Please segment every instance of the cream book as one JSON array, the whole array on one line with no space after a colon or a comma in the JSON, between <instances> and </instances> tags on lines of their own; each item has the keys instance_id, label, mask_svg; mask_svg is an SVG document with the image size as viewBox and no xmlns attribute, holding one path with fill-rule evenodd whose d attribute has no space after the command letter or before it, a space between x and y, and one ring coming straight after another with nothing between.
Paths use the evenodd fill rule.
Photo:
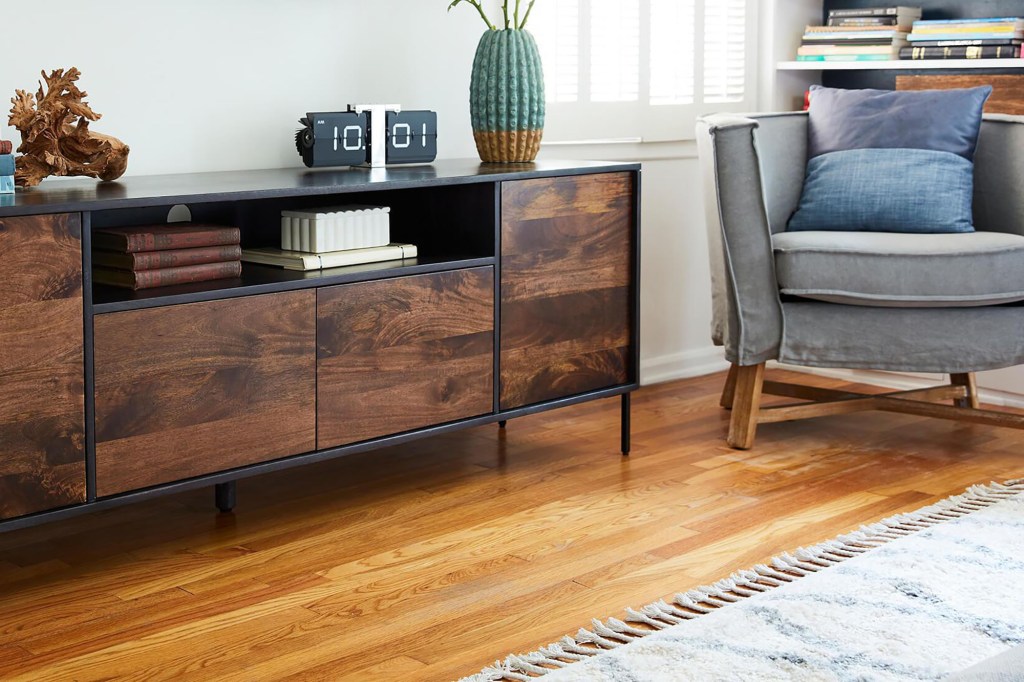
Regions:
<instances>
[{"instance_id":1,"label":"cream book","mask_svg":"<svg viewBox=\"0 0 1024 682\"><path fill-rule=\"evenodd\" d=\"M414 258L417 254L417 247L412 244L391 243L385 246L327 252L318 254L270 248L242 249L241 261L278 266L291 270L307 271L401 259Z\"/></svg>"}]
</instances>

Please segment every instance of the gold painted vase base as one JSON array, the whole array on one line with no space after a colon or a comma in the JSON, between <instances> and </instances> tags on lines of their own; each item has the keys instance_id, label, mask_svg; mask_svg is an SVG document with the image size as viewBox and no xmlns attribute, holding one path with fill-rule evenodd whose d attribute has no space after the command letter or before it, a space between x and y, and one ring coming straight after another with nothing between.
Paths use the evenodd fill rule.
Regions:
<instances>
[{"instance_id":1,"label":"gold painted vase base","mask_svg":"<svg viewBox=\"0 0 1024 682\"><path fill-rule=\"evenodd\" d=\"M480 159L485 162L504 163L529 162L535 159L539 151L543 130L520 130L516 131L491 132L487 131L474 131L474 136Z\"/></svg>"}]
</instances>

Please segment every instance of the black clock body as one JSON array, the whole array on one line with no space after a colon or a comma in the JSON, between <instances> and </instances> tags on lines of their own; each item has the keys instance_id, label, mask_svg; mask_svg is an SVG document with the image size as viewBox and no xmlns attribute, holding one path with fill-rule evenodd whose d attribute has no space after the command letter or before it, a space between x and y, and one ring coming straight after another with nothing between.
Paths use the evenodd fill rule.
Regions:
<instances>
[{"instance_id":1,"label":"black clock body","mask_svg":"<svg viewBox=\"0 0 1024 682\"><path fill-rule=\"evenodd\" d=\"M305 127L296 133L296 145L305 165L311 167L359 165L367 162L369 157L368 132L368 113L342 112L321 112L319 113L308 113L306 118L299 120Z\"/></svg>"},{"instance_id":2,"label":"black clock body","mask_svg":"<svg viewBox=\"0 0 1024 682\"><path fill-rule=\"evenodd\" d=\"M400 112L386 112L386 163L427 163L433 161L437 154L437 113L432 111L404 111Z\"/></svg>"},{"instance_id":3,"label":"black clock body","mask_svg":"<svg viewBox=\"0 0 1024 682\"><path fill-rule=\"evenodd\" d=\"M368 164L373 160L371 117L369 112L317 112L309 113L299 122L304 126L296 134L296 147L306 167L349 166ZM385 118L384 155L386 164L430 163L437 156L437 113L432 111L388 111Z\"/></svg>"}]
</instances>

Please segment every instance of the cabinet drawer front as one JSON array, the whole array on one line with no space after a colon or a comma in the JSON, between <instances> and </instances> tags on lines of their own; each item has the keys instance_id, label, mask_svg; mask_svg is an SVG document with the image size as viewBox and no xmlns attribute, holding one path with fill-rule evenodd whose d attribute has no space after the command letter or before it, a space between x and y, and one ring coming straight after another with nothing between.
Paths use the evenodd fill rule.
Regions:
<instances>
[{"instance_id":1,"label":"cabinet drawer front","mask_svg":"<svg viewBox=\"0 0 1024 682\"><path fill-rule=\"evenodd\" d=\"M631 378L631 332L633 208L634 187L631 172L505 182L501 187L501 314L500 401L502 410L628 383Z\"/></svg>"},{"instance_id":2,"label":"cabinet drawer front","mask_svg":"<svg viewBox=\"0 0 1024 682\"><path fill-rule=\"evenodd\" d=\"M95 321L96 449L98 495L104 496L313 450L315 446L315 291L307 290L100 315Z\"/></svg>"},{"instance_id":3,"label":"cabinet drawer front","mask_svg":"<svg viewBox=\"0 0 1024 682\"><path fill-rule=\"evenodd\" d=\"M79 214L0 218L0 344L0 520L86 501L84 418L83 322L81 228Z\"/></svg>"},{"instance_id":4,"label":"cabinet drawer front","mask_svg":"<svg viewBox=\"0 0 1024 682\"><path fill-rule=\"evenodd\" d=\"M317 362L318 448L327 448L493 412L494 269L485 267L323 288L318 291L317 314Z\"/></svg>"}]
</instances>

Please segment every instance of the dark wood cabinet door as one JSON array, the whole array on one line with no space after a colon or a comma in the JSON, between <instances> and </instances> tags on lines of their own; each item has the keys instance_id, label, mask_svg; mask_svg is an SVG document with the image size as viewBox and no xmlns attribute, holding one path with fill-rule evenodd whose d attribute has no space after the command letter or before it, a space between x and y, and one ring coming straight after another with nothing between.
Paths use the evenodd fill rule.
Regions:
<instances>
[{"instance_id":1,"label":"dark wood cabinet door","mask_svg":"<svg viewBox=\"0 0 1024 682\"><path fill-rule=\"evenodd\" d=\"M633 210L633 173L612 173L503 182L501 192L501 276L500 407L508 409L631 382L631 326Z\"/></svg>"},{"instance_id":2,"label":"dark wood cabinet door","mask_svg":"<svg viewBox=\"0 0 1024 682\"><path fill-rule=\"evenodd\" d=\"M86 501L81 223L79 214L0 218L0 520Z\"/></svg>"},{"instance_id":3,"label":"dark wood cabinet door","mask_svg":"<svg viewBox=\"0 0 1024 682\"><path fill-rule=\"evenodd\" d=\"M318 290L317 316L318 404L318 448L332 447L493 412L494 283L492 267L484 267L331 287Z\"/></svg>"},{"instance_id":4,"label":"dark wood cabinet door","mask_svg":"<svg viewBox=\"0 0 1024 682\"><path fill-rule=\"evenodd\" d=\"M315 450L315 290L305 290L106 314L95 319L95 387L97 492L104 496Z\"/></svg>"}]
</instances>

